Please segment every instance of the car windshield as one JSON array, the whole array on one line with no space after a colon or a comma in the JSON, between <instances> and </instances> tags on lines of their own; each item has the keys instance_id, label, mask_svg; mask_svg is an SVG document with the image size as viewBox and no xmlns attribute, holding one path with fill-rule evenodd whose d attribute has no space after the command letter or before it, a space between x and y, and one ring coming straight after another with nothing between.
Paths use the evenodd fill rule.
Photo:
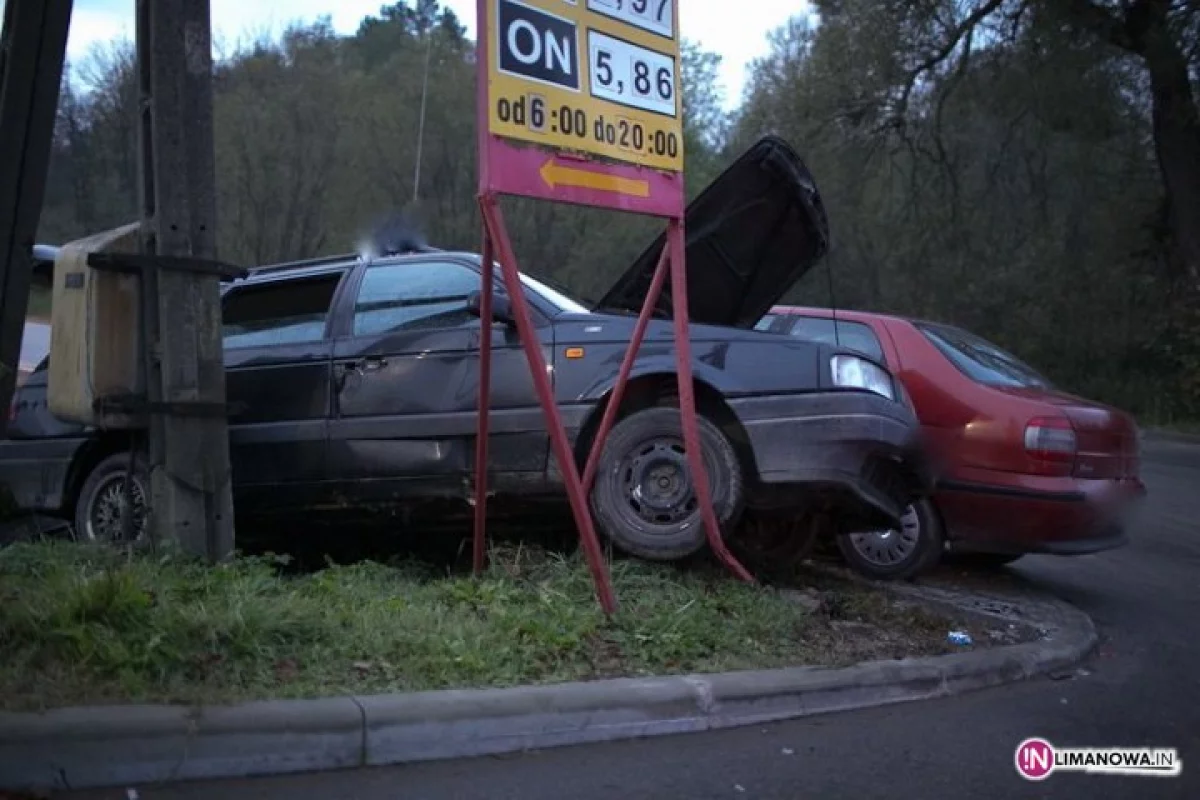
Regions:
<instances>
[{"instance_id":1,"label":"car windshield","mask_svg":"<svg viewBox=\"0 0 1200 800\"><path fill-rule=\"evenodd\" d=\"M1031 367L988 341L962 330L947 326L923 324L917 326L943 355L972 380L985 385L1036 388L1051 388L1050 382Z\"/></svg>"},{"instance_id":2,"label":"car windshield","mask_svg":"<svg viewBox=\"0 0 1200 800\"><path fill-rule=\"evenodd\" d=\"M568 313L585 314L591 312L588 308L577 301L537 280L524 273L520 273L520 279L526 287L536 292L552 304L561 312Z\"/></svg>"}]
</instances>

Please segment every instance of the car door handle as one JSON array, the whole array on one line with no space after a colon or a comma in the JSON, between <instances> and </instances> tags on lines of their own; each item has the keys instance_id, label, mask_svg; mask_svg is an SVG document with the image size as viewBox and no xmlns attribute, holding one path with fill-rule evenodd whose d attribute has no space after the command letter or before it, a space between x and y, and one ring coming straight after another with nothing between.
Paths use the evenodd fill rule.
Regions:
<instances>
[{"instance_id":1,"label":"car door handle","mask_svg":"<svg viewBox=\"0 0 1200 800\"><path fill-rule=\"evenodd\" d=\"M352 375L362 376L367 373L377 371L387 365L387 359L380 357L369 357L358 361L351 361L343 364L333 380L335 391L340 392L346 388L348 379Z\"/></svg>"}]
</instances>

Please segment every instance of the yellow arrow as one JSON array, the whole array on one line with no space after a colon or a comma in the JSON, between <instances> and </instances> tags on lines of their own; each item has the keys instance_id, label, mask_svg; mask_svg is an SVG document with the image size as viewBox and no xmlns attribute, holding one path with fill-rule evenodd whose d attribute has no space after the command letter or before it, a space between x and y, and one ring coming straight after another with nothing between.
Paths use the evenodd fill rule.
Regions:
<instances>
[{"instance_id":1,"label":"yellow arrow","mask_svg":"<svg viewBox=\"0 0 1200 800\"><path fill-rule=\"evenodd\" d=\"M612 192L620 194L645 198L650 196L649 181L626 178L583 169L572 168L557 163L552 159L548 159L538 171L544 182L552 189L561 186L581 188Z\"/></svg>"}]
</instances>

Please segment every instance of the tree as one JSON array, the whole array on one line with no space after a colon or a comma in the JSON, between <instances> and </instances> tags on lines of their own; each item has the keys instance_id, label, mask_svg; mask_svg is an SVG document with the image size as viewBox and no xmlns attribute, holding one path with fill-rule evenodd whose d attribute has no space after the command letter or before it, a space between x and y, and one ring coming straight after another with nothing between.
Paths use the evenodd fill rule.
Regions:
<instances>
[{"instance_id":1,"label":"tree","mask_svg":"<svg viewBox=\"0 0 1200 800\"><path fill-rule=\"evenodd\" d=\"M804 153L823 192L834 235L828 266L798 286L792 297L805 302L877 309L954 322L988 336L1034 362L1066 387L1132 408L1162 415L1193 413L1200 396L1186 377L1200 349L1188 336L1197 329L1171 307L1175 283L1166 267L1158 213L1163 195L1152 148L1153 130L1137 87L1140 73L1096 39L1082 37L1045 16L1024 18L948 16L953 7L847 0L826 5L819 27L798 18L775 33L770 52L752 67L749 91L733 132L735 150L768 130L785 135ZM944 35L948 28L962 29L962 38Z\"/></svg>"},{"instance_id":2,"label":"tree","mask_svg":"<svg viewBox=\"0 0 1200 800\"><path fill-rule=\"evenodd\" d=\"M693 197L718 175L724 164L724 147L728 136L729 118L723 107L725 98L719 78L722 56L705 50L695 43L685 40L681 46L682 55L681 74L683 86L684 147L688 193Z\"/></svg>"},{"instance_id":3,"label":"tree","mask_svg":"<svg viewBox=\"0 0 1200 800\"><path fill-rule=\"evenodd\" d=\"M1194 287L1200 288L1200 116L1192 83L1200 60L1196 37L1200 24L1200 5L1192 0L944 0L918 4L894 0L874 3L875 9L868 12L859 0L818 0L817 5L823 18L890 19L901 34L887 63L899 80L892 98L888 123L902 128L910 111L910 100L928 89L931 76L952 74L963 67L977 50L994 46L997 40L1013 41L1033 29L1063 26L1075 35L1074 47L1091 40L1103 43L1140 66L1148 80L1154 146L1166 198L1170 228L1179 261ZM943 90L952 90L952 84L942 84Z\"/></svg>"}]
</instances>

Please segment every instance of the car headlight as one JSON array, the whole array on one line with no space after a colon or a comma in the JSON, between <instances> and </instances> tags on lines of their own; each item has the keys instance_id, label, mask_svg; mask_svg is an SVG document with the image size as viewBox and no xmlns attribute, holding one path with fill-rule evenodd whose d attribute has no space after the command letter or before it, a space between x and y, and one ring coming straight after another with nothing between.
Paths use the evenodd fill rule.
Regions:
<instances>
[{"instance_id":1,"label":"car headlight","mask_svg":"<svg viewBox=\"0 0 1200 800\"><path fill-rule=\"evenodd\" d=\"M873 392L894 401L896 397L891 376L882 368L864 359L849 355L836 355L831 358L831 367L833 382L837 387L859 389Z\"/></svg>"}]
</instances>

